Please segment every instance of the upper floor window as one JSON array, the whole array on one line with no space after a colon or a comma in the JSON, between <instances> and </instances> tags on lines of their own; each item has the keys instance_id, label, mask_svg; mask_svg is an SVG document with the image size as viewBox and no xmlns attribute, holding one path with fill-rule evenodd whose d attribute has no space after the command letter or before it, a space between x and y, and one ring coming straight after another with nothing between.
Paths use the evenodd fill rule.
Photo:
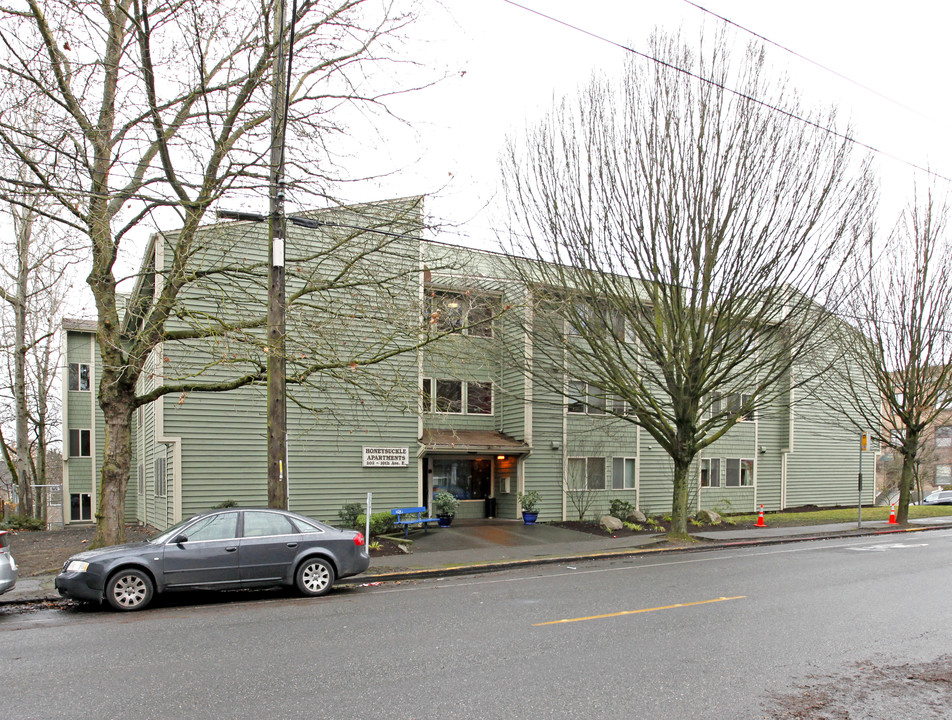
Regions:
<instances>
[{"instance_id":1,"label":"upper floor window","mask_svg":"<svg viewBox=\"0 0 952 720\"><path fill-rule=\"evenodd\" d=\"M69 363L68 368L68 390L73 391L90 391L90 365L86 363Z\"/></svg>"},{"instance_id":2,"label":"upper floor window","mask_svg":"<svg viewBox=\"0 0 952 720\"><path fill-rule=\"evenodd\" d=\"M432 290L429 296L429 305L430 321L438 331L450 333L465 333L472 336L485 337L493 337L494 300L484 294L465 293L441 290Z\"/></svg>"},{"instance_id":3,"label":"upper floor window","mask_svg":"<svg viewBox=\"0 0 952 720\"><path fill-rule=\"evenodd\" d=\"M602 415L606 413L606 396L605 392L593 385L577 379L570 379L568 383L568 393L569 401L567 410L569 413Z\"/></svg>"},{"instance_id":4,"label":"upper floor window","mask_svg":"<svg viewBox=\"0 0 952 720\"><path fill-rule=\"evenodd\" d=\"M711 410L712 414L716 415L723 412L733 415L739 414L744 407L748 407L753 398L753 394L743 393L733 393L726 395L722 395L719 393L713 393L711 401ZM749 410L739 417L741 422L750 422L755 419L754 410Z\"/></svg>"},{"instance_id":5,"label":"upper floor window","mask_svg":"<svg viewBox=\"0 0 952 720\"><path fill-rule=\"evenodd\" d=\"M952 446L952 426L941 426L936 428L935 435L935 447L947 447Z\"/></svg>"},{"instance_id":6,"label":"upper floor window","mask_svg":"<svg viewBox=\"0 0 952 720\"><path fill-rule=\"evenodd\" d=\"M422 412L492 415L493 411L493 391L491 382L464 381L451 379L442 379L424 378L422 385Z\"/></svg>"},{"instance_id":7,"label":"upper floor window","mask_svg":"<svg viewBox=\"0 0 952 720\"><path fill-rule=\"evenodd\" d=\"M88 429L69 429L69 457L91 457L91 431Z\"/></svg>"}]
</instances>

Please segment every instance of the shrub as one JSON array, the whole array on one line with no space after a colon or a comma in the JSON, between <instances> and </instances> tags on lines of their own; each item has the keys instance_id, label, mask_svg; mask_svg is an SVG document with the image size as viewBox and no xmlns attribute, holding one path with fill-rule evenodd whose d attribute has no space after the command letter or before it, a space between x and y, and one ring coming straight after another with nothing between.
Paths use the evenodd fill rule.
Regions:
<instances>
[{"instance_id":1,"label":"shrub","mask_svg":"<svg viewBox=\"0 0 952 720\"><path fill-rule=\"evenodd\" d=\"M611 499L609 514L622 521L626 522L630 513L635 510L634 506L629 502L621 499Z\"/></svg>"},{"instance_id":2,"label":"shrub","mask_svg":"<svg viewBox=\"0 0 952 720\"><path fill-rule=\"evenodd\" d=\"M338 516L341 522L341 526L346 529L359 529L364 525L362 524L359 526L357 521L363 510L363 505L356 502L352 502L344 505L338 512Z\"/></svg>"},{"instance_id":3,"label":"shrub","mask_svg":"<svg viewBox=\"0 0 952 720\"><path fill-rule=\"evenodd\" d=\"M433 508L438 516L454 516L459 504L459 500L453 495L446 491L440 491L435 496L433 500Z\"/></svg>"},{"instance_id":4,"label":"shrub","mask_svg":"<svg viewBox=\"0 0 952 720\"><path fill-rule=\"evenodd\" d=\"M623 521L624 527L630 530L635 532L639 532L643 530L643 526L639 524L625 521Z\"/></svg>"},{"instance_id":5,"label":"shrub","mask_svg":"<svg viewBox=\"0 0 952 720\"><path fill-rule=\"evenodd\" d=\"M371 514L370 519L370 535L373 536L384 534L393 530L395 526L393 516L388 510ZM355 529L363 529L366 525L366 514L359 514L355 521Z\"/></svg>"},{"instance_id":6,"label":"shrub","mask_svg":"<svg viewBox=\"0 0 952 720\"><path fill-rule=\"evenodd\" d=\"M10 515L4 522L0 523L0 529L15 530L46 530L46 525L44 521L27 515Z\"/></svg>"}]
</instances>

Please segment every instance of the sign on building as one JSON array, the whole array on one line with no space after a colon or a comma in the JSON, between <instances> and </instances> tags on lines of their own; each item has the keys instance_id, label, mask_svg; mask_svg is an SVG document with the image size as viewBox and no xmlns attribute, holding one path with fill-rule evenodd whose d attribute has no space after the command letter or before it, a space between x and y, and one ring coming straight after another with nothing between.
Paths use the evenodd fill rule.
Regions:
<instances>
[{"instance_id":1,"label":"sign on building","mask_svg":"<svg viewBox=\"0 0 952 720\"><path fill-rule=\"evenodd\" d=\"M407 467L409 464L409 447L393 447L371 446L363 446L363 467Z\"/></svg>"}]
</instances>

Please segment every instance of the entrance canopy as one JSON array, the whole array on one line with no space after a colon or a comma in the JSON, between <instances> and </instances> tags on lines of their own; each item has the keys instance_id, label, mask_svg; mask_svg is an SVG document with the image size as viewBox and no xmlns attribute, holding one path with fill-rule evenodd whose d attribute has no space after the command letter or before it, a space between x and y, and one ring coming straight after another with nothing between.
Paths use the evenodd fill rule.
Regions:
<instances>
[{"instance_id":1,"label":"entrance canopy","mask_svg":"<svg viewBox=\"0 0 952 720\"><path fill-rule=\"evenodd\" d=\"M425 429L421 440L426 454L456 454L467 453L521 455L529 453L532 449L528 444L496 431L468 430L447 430Z\"/></svg>"}]
</instances>

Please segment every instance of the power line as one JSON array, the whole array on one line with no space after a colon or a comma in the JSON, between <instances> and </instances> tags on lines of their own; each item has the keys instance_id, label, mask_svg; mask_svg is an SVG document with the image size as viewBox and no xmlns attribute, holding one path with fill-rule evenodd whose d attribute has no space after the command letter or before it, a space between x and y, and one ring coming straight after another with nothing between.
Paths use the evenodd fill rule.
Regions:
<instances>
[{"instance_id":1,"label":"power line","mask_svg":"<svg viewBox=\"0 0 952 720\"><path fill-rule=\"evenodd\" d=\"M897 106L932 122L937 121L921 112L890 97L843 74L796 51L738 23L708 9L690 0L682 0L687 4L692 6L704 13L708 14L767 43L840 78Z\"/></svg>"},{"instance_id":2,"label":"power line","mask_svg":"<svg viewBox=\"0 0 952 720\"><path fill-rule=\"evenodd\" d=\"M880 149L833 129L776 106L713 80L629 46L573 24L511 0L502 0L507 4L543 18L650 61L667 69L680 73L698 81L712 86L745 100L858 146L880 156L887 157L933 177L952 183L952 178Z\"/></svg>"}]
</instances>

